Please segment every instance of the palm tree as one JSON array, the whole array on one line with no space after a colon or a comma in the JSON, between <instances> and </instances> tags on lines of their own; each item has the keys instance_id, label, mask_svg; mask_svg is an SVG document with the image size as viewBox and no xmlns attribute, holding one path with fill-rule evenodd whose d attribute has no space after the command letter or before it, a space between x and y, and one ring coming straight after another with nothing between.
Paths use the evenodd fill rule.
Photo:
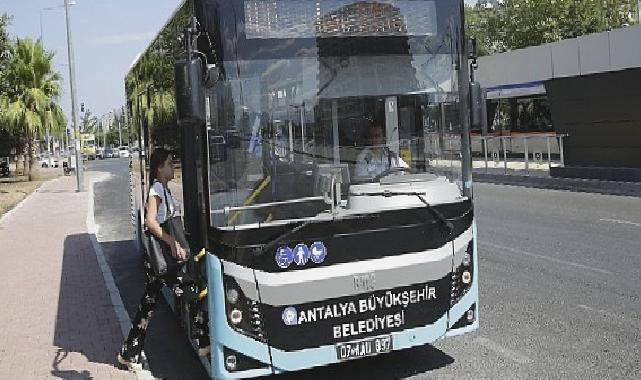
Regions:
<instances>
[{"instance_id":1,"label":"palm tree","mask_svg":"<svg viewBox=\"0 0 641 380\"><path fill-rule=\"evenodd\" d=\"M37 144L37 139L42 136L47 127L53 134L58 134L64 129L65 123L64 114L57 102L61 92L60 81L60 74L52 70L53 53L45 51L40 41L35 41L27 38L17 40L11 51L11 55L7 72L7 77L9 85L8 96L8 106L4 116L11 131L22 140L22 147L21 158L24 163L24 171L31 177L31 168ZM28 160L23 159L27 156Z\"/></svg>"}]
</instances>

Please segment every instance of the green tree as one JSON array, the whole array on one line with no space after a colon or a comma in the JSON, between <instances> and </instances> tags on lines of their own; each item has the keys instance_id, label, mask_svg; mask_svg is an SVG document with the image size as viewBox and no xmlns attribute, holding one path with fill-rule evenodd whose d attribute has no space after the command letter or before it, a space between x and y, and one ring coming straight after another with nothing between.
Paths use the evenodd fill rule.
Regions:
<instances>
[{"instance_id":1,"label":"green tree","mask_svg":"<svg viewBox=\"0 0 641 380\"><path fill-rule=\"evenodd\" d=\"M8 89L7 72L10 55L11 45L8 34L7 28L10 23L11 19L6 13L0 14L0 129L6 129L6 111L8 107L8 99L7 95Z\"/></svg>"},{"instance_id":2,"label":"green tree","mask_svg":"<svg viewBox=\"0 0 641 380\"><path fill-rule=\"evenodd\" d=\"M634 23L637 12L638 1L634 0L558 0L546 1L524 0L507 0L492 7L483 7L479 5L466 8L467 30L470 35L477 37L481 46L480 53L491 53L518 49L553 42L586 34L600 32L625 26Z\"/></svg>"},{"instance_id":3,"label":"green tree","mask_svg":"<svg viewBox=\"0 0 641 380\"><path fill-rule=\"evenodd\" d=\"M81 127L81 133L92 133L96 132L96 128L98 123L98 118L92 114L92 112L87 108L85 112L82 114Z\"/></svg>"},{"instance_id":4,"label":"green tree","mask_svg":"<svg viewBox=\"0 0 641 380\"><path fill-rule=\"evenodd\" d=\"M118 147L119 145L119 132L117 128L117 127L111 129L107 132L106 139L107 146L111 146ZM124 135L123 138L124 140Z\"/></svg>"},{"instance_id":5,"label":"green tree","mask_svg":"<svg viewBox=\"0 0 641 380\"><path fill-rule=\"evenodd\" d=\"M0 15L0 96L6 95L7 91L7 87L6 74L10 56L11 43L8 34L7 28L11 22L11 17L5 13Z\"/></svg>"},{"instance_id":6,"label":"green tree","mask_svg":"<svg viewBox=\"0 0 641 380\"><path fill-rule=\"evenodd\" d=\"M11 49L11 54L6 73L7 87L7 107L4 115L9 131L21 140L21 160L24 164L24 170L31 178L31 168L38 139L44 135L46 128L53 134L61 133L66 124L64 114L57 102L61 92L60 83L61 76L52 69L53 53L45 51L40 41L35 41L28 39L17 39L15 45Z\"/></svg>"}]
</instances>

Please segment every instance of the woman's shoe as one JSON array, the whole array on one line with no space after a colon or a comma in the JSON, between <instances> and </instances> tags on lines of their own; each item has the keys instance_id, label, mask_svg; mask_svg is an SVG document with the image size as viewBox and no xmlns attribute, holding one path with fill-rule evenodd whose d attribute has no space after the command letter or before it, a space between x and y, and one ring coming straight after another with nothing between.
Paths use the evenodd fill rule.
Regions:
<instances>
[{"instance_id":1,"label":"woman's shoe","mask_svg":"<svg viewBox=\"0 0 641 380\"><path fill-rule=\"evenodd\" d=\"M139 372L143 370L143 365L132 360L122 356L122 353L118 353L117 357L117 361L122 365L126 367L129 371L134 372Z\"/></svg>"}]
</instances>

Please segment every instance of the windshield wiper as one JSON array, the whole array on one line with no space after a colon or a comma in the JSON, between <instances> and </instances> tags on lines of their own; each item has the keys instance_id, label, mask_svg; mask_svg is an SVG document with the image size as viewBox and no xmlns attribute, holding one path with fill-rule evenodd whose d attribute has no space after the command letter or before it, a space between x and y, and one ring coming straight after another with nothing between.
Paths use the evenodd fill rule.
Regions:
<instances>
[{"instance_id":1,"label":"windshield wiper","mask_svg":"<svg viewBox=\"0 0 641 380\"><path fill-rule=\"evenodd\" d=\"M424 193L414 192L397 192L391 191L385 190L387 191L372 193L352 193L352 195L357 196L382 196L387 198L401 196L416 196L425 206L435 219L439 221L447 234L448 238L453 233L454 227L452 223L438 210L433 206L423 197Z\"/></svg>"},{"instance_id":2,"label":"windshield wiper","mask_svg":"<svg viewBox=\"0 0 641 380\"><path fill-rule=\"evenodd\" d=\"M453 233L454 227L452 223L438 210L423 198L424 193L414 192L404 192L382 191L384 192L372 193L351 193L355 196L381 196L389 198L389 197L404 196L416 196L425 206L428 210L444 229L448 237ZM299 224L290 230L279 235L262 246L260 253L262 254L273 251L278 245L291 236L299 232L312 224L319 222L318 220L310 219Z\"/></svg>"},{"instance_id":3,"label":"windshield wiper","mask_svg":"<svg viewBox=\"0 0 641 380\"><path fill-rule=\"evenodd\" d=\"M305 228L309 225L318 221L311 219L299 224L295 227L288 231L279 235L262 246L261 253L262 254L273 251L278 245L292 235L300 231Z\"/></svg>"},{"instance_id":4,"label":"windshield wiper","mask_svg":"<svg viewBox=\"0 0 641 380\"><path fill-rule=\"evenodd\" d=\"M262 246L258 251L261 255L268 252L272 251L279 246L282 242L286 240L291 236L299 232L307 227L312 224L326 222L330 220L311 219L300 223L290 230L279 235ZM352 216L352 219L363 219L367 216ZM333 222L337 219L332 219Z\"/></svg>"}]
</instances>

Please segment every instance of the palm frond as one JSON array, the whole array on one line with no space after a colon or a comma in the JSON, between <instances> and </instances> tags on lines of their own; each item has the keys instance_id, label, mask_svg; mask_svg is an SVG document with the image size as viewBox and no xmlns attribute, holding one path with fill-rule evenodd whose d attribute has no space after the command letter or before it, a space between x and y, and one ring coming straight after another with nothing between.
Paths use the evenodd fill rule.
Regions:
<instances>
[{"instance_id":1,"label":"palm frond","mask_svg":"<svg viewBox=\"0 0 641 380\"><path fill-rule=\"evenodd\" d=\"M18 38L11 48L11 53L6 74L7 81L12 84L6 102L6 107L1 107L6 111L0 112L0 119L4 120L12 132L34 139L43 136L46 124L55 132L63 130L65 123L64 114L57 102L61 92L61 75L52 69L52 64L54 53L46 51L40 41L34 41L28 38L22 39Z\"/></svg>"}]
</instances>

